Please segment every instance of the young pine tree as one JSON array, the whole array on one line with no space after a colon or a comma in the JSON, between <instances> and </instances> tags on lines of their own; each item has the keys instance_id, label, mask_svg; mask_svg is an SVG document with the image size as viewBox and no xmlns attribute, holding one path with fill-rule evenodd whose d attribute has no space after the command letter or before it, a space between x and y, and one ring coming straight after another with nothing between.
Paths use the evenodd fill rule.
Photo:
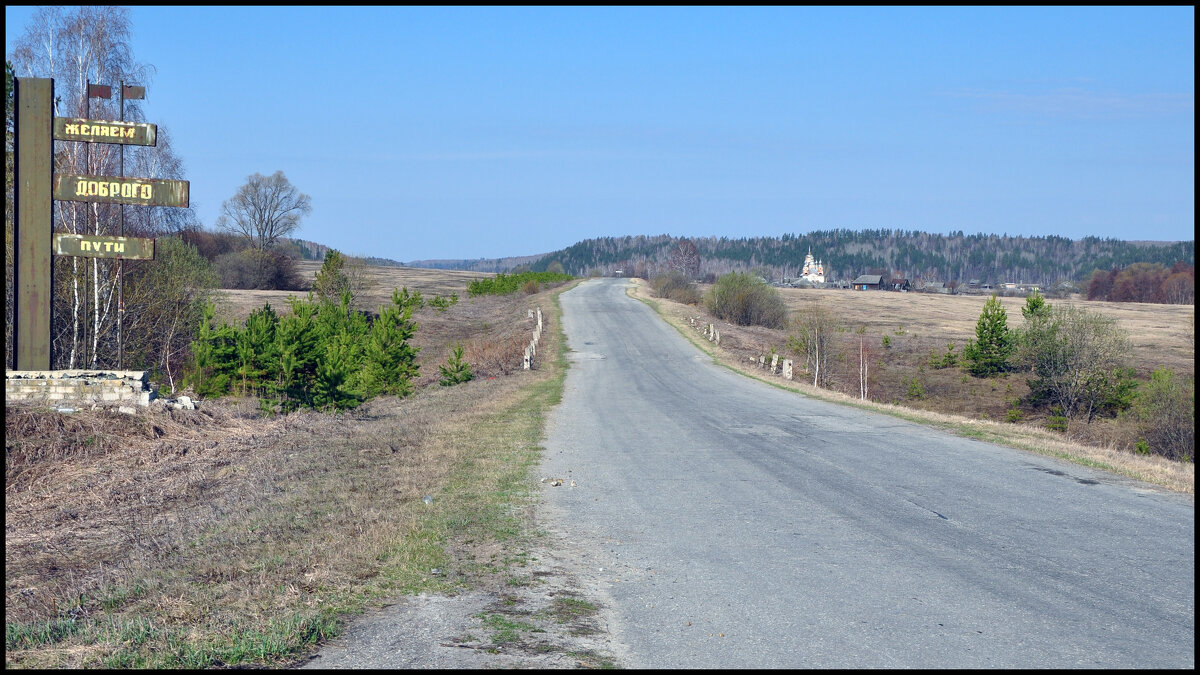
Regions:
<instances>
[{"instance_id":1,"label":"young pine tree","mask_svg":"<svg viewBox=\"0 0 1200 675\"><path fill-rule=\"evenodd\" d=\"M193 362L184 379L185 386L191 386L201 398L217 397L228 394L232 383L236 366L236 331L224 321L215 328L213 324L215 305L207 302L203 308L197 336L192 344Z\"/></svg>"},{"instance_id":2,"label":"young pine tree","mask_svg":"<svg viewBox=\"0 0 1200 675\"><path fill-rule=\"evenodd\" d=\"M460 343L453 346L446 365L438 365L441 376L439 383L442 386L451 386L469 381L474 378L469 364L463 361L464 348Z\"/></svg>"},{"instance_id":3,"label":"young pine tree","mask_svg":"<svg viewBox=\"0 0 1200 675\"><path fill-rule=\"evenodd\" d=\"M363 389L368 396L385 394L403 397L413 393L412 381L419 373L416 358L419 349L411 345L410 341L418 326L412 319L412 314L420 301L420 294L410 295L405 287L403 294L394 290L391 305L381 307L380 314L371 327L364 351L362 373Z\"/></svg>"},{"instance_id":4,"label":"young pine tree","mask_svg":"<svg viewBox=\"0 0 1200 675\"><path fill-rule=\"evenodd\" d=\"M986 377L1006 371L1009 367L1008 360L1014 349L1014 342L1007 325L1006 313L996 294L985 302L985 305L976 326L976 340L969 341L964 350L964 356L968 363L968 369L975 377Z\"/></svg>"}]
</instances>

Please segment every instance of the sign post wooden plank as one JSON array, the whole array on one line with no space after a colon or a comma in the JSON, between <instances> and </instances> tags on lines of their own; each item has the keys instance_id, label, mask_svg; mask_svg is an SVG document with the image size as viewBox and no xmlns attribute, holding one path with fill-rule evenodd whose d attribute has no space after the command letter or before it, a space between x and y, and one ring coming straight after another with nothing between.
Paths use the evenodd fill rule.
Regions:
<instances>
[{"instance_id":1,"label":"sign post wooden plank","mask_svg":"<svg viewBox=\"0 0 1200 675\"><path fill-rule=\"evenodd\" d=\"M52 276L50 235L53 216L50 186L51 182L53 145L51 128L53 91L53 78L14 78L14 128L16 141L14 171L15 252L14 275L16 282L13 340L14 365L17 370L49 370Z\"/></svg>"},{"instance_id":2,"label":"sign post wooden plank","mask_svg":"<svg viewBox=\"0 0 1200 675\"><path fill-rule=\"evenodd\" d=\"M118 177L114 176L92 176L68 174L55 174L53 181L53 198L57 200L158 206L187 207L189 203L189 182L180 180Z\"/></svg>"},{"instance_id":3,"label":"sign post wooden plank","mask_svg":"<svg viewBox=\"0 0 1200 675\"><path fill-rule=\"evenodd\" d=\"M155 124L97 120L77 118L54 117L53 140L88 142L146 146L156 146L157 128Z\"/></svg>"},{"instance_id":4,"label":"sign post wooden plank","mask_svg":"<svg viewBox=\"0 0 1200 675\"><path fill-rule=\"evenodd\" d=\"M67 234L55 234L54 239L54 254L59 255L116 259L132 259L149 260L154 258L154 239L148 238Z\"/></svg>"}]
</instances>

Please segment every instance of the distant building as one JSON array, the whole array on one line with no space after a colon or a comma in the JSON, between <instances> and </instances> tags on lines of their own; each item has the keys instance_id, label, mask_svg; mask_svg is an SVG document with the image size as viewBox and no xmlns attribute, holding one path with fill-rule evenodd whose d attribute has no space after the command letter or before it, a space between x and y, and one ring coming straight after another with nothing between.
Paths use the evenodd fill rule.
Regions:
<instances>
[{"instance_id":1,"label":"distant building","mask_svg":"<svg viewBox=\"0 0 1200 675\"><path fill-rule=\"evenodd\" d=\"M821 284L825 283L826 279L823 263L822 261L815 261L810 249L805 259L800 279L813 284Z\"/></svg>"},{"instance_id":2,"label":"distant building","mask_svg":"<svg viewBox=\"0 0 1200 675\"><path fill-rule=\"evenodd\" d=\"M855 290L878 290L883 286L882 275L861 275L852 282L852 288Z\"/></svg>"}]
</instances>

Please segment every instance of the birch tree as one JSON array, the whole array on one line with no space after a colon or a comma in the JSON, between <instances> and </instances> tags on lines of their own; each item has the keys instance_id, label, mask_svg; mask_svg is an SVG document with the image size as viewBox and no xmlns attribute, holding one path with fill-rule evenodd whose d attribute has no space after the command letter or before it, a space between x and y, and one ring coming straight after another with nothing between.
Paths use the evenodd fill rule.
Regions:
<instances>
[{"instance_id":1,"label":"birch tree","mask_svg":"<svg viewBox=\"0 0 1200 675\"><path fill-rule=\"evenodd\" d=\"M829 377L827 365L835 335L840 322L834 313L824 306L817 303L800 312L798 317L793 321L793 331L788 340L788 347L798 355L804 357L806 366L813 376L813 386L818 387L828 383Z\"/></svg>"}]
</instances>

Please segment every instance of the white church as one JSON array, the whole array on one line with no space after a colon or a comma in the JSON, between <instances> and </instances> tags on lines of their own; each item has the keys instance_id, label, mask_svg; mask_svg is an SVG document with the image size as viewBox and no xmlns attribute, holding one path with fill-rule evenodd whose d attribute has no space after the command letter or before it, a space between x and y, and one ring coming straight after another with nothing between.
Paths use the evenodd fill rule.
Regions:
<instances>
[{"instance_id":1,"label":"white church","mask_svg":"<svg viewBox=\"0 0 1200 675\"><path fill-rule=\"evenodd\" d=\"M800 278L811 283L824 283L826 279L823 262L821 261L815 261L810 249L805 259Z\"/></svg>"}]
</instances>

